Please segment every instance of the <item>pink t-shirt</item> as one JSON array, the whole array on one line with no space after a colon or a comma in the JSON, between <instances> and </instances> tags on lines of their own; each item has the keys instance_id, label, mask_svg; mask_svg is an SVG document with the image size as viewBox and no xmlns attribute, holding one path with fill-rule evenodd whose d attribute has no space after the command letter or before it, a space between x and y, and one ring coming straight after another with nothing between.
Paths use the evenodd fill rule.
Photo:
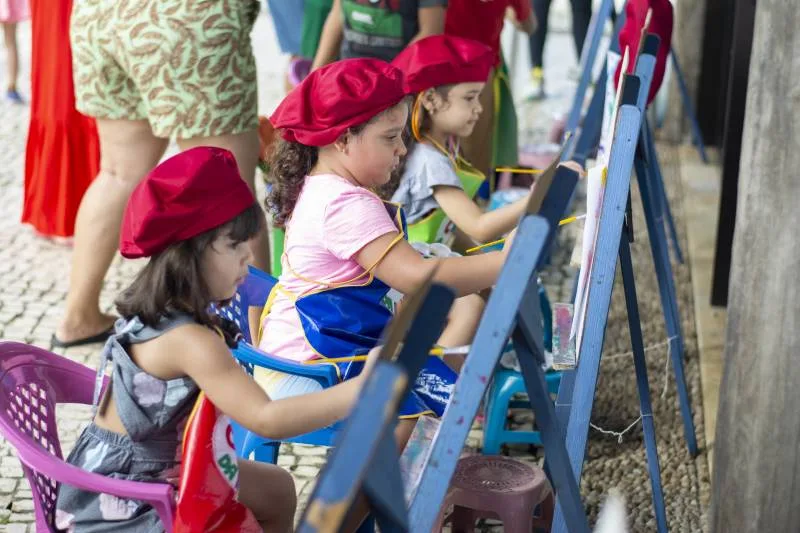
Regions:
<instances>
[{"instance_id":1,"label":"pink t-shirt","mask_svg":"<svg viewBox=\"0 0 800 533\"><path fill-rule=\"evenodd\" d=\"M283 271L279 281L283 288L297 296L321 287L297 277L288 267L307 279L328 283L345 282L365 272L353 257L366 245L387 233L399 231L379 197L366 189L356 186L336 175L315 175L307 177L291 217L287 224L284 248L285 255L282 261ZM317 357L305 339L300 321L292 300L283 293L278 293L269 314L265 320L259 348L270 354L299 361L308 360Z\"/></svg>"}]
</instances>

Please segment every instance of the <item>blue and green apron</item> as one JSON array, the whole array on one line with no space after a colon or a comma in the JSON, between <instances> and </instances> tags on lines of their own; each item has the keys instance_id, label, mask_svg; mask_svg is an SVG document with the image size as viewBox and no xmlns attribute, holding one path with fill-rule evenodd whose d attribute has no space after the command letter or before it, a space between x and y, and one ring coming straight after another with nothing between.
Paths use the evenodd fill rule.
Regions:
<instances>
[{"instance_id":1,"label":"blue and green apron","mask_svg":"<svg viewBox=\"0 0 800 533\"><path fill-rule=\"evenodd\" d=\"M418 221L408 226L408 238L409 242L442 243L450 245L453 239L455 227L442 209L437 208ZM460 155L451 159L462 186L468 197L474 198L485 179L484 174L475 168ZM440 150L443 148L437 146Z\"/></svg>"},{"instance_id":2,"label":"blue and green apron","mask_svg":"<svg viewBox=\"0 0 800 533\"><path fill-rule=\"evenodd\" d=\"M375 277L373 271L394 245L406 236L406 224L400 207L394 204L383 202L402 233L390 244L375 264L353 279L333 284L305 278L292 269L284 253L285 267L297 278L317 286L318 288L299 296L289 292L278 283L273 287L260 319L262 325L278 292L294 300L306 341L318 357L305 363L310 364L333 364L341 382L358 375L363 369L367 353L379 343L383 331L393 315L385 303L391 288ZM427 363L415 381L412 390L402 403L399 413L401 418L414 418L427 414L441 416L448 402L457 374L437 356L429 356Z\"/></svg>"}]
</instances>

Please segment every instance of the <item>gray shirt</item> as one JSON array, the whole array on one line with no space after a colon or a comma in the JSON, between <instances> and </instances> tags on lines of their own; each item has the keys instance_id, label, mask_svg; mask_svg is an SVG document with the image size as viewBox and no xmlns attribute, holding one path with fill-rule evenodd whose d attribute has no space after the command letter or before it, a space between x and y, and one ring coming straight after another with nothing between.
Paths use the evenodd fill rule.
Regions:
<instances>
[{"instance_id":1,"label":"gray shirt","mask_svg":"<svg viewBox=\"0 0 800 533\"><path fill-rule=\"evenodd\" d=\"M433 196L434 188L438 186L448 186L463 189L462 184L449 158L437 149L426 144L419 143L414 148L406 163L405 169L399 185L392 197L392 201L400 204L405 212L407 223L412 224L423 218L432 211L440 207Z\"/></svg>"}]
</instances>

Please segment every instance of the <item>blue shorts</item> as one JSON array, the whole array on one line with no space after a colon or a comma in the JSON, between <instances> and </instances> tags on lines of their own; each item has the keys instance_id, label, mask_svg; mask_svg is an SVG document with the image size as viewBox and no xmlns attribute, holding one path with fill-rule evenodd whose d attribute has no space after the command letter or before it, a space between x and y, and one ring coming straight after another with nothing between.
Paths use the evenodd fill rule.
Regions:
<instances>
[{"instance_id":1,"label":"blue shorts","mask_svg":"<svg viewBox=\"0 0 800 533\"><path fill-rule=\"evenodd\" d=\"M302 53L302 31L304 16L304 0L267 0L268 8L278 40L279 47L283 53L299 57Z\"/></svg>"}]
</instances>

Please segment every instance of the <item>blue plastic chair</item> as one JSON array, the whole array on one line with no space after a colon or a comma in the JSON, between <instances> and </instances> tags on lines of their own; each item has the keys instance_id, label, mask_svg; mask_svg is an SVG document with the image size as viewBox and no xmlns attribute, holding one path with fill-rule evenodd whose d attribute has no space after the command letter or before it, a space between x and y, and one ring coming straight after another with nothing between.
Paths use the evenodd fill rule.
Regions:
<instances>
[{"instance_id":1,"label":"blue plastic chair","mask_svg":"<svg viewBox=\"0 0 800 533\"><path fill-rule=\"evenodd\" d=\"M255 366L314 379L324 388L335 385L338 381L336 371L332 365L307 365L270 355L252 346L248 310L250 306L263 306L276 280L269 275L253 267L249 267L249 273L245 281L239 288L230 305L218 311L221 315L235 322L242 331L246 342L241 342L232 351L233 355L252 376ZM245 458L251 458L263 462L276 463L281 442L259 436L245 429L233 422L233 437L238 456ZM332 446L335 434L340 424L338 423L328 427L283 441L312 445Z\"/></svg>"},{"instance_id":2,"label":"blue plastic chair","mask_svg":"<svg viewBox=\"0 0 800 533\"><path fill-rule=\"evenodd\" d=\"M332 365L305 365L289 360L270 355L252 346L252 340L248 312L250 306L263 306L277 280L268 274L250 265L248 275L229 305L216 311L221 315L236 323L242 332L245 342L239 342L236 348L232 349L232 354L251 376L256 366L317 380L325 389L339 382L336 371ZM311 445L332 446L337 432L342 425L340 422L314 432L281 441L271 440L255 434L232 421L232 436L238 456L258 461L276 464L281 442L290 442ZM375 533L375 519L370 515L358 529L356 533Z\"/></svg>"}]
</instances>

